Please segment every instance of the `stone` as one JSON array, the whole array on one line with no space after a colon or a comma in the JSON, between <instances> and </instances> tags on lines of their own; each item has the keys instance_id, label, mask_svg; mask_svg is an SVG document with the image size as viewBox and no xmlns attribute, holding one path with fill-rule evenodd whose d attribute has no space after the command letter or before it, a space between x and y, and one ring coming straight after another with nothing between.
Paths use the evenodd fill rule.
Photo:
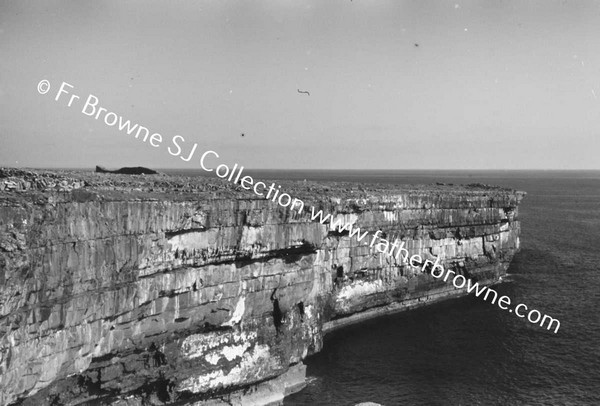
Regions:
<instances>
[{"instance_id":1,"label":"stone","mask_svg":"<svg viewBox=\"0 0 600 406\"><path fill-rule=\"evenodd\" d=\"M281 189L305 202L306 210L299 214L220 179L200 177L107 175L80 171L29 171L0 168L0 248L0 405L92 404L147 405L186 402L190 404L280 404L285 396L304 387L304 359L322 349L324 334L342 326L390 312L400 311L466 293L416 270L343 233L332 233L330 225L311 220L310 205L372 233L378 230L390 240L401 239L410 252L428 260L438 255L445 269L459 265L462 273L485 285L500 280L519 246L518 206L525 193L483 185L461 186L435 185L387 186L281 181Z\"/></svg>"}]
</instances>

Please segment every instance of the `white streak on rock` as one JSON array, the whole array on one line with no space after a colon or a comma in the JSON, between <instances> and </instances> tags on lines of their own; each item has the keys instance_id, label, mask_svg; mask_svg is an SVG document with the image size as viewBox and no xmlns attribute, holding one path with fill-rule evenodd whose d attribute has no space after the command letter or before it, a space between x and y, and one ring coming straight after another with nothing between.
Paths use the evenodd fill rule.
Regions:
<instances>
[{"instance_id":1,"label":"white streak on rock","mask_svg":"<svg viewBox=\"0 0 600 406\"><path fill-rule=\"evenodd\" d=\"M245 310L245 298L243 295L238 301L236 307L232 316L230 320L222 324L222 326L233 326L234 324L238 324L241 320L244 314Z\"/></svg>"},{"instance_id":2,"label":"white streak on rock","mask_svg":"<svg viewBox=\"0 0 600 406\"><path fill-rule=\"evenodd\" d=\"M219 388L226 387L246 382L263 378L262 374L272 368L276 368L276 359L271 356L268 345L256 345L253 350L245 353L240 362L227 373L223 370L212 371L210 373L193 376L181 382L177 388L178 392L185 391L189 391L193 393L200 393Z\"/></svg>"}]
</instances>

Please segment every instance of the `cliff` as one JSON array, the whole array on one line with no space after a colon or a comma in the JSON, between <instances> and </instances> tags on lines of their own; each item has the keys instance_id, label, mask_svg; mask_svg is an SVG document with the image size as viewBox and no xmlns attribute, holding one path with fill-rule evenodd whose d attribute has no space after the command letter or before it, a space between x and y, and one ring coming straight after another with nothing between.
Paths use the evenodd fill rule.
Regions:
<instances>
[{"instance_id":1,"label":"cliff","mask_svg":"<svg viewBox=\"0 0 600 406\"><path fill-rule=\"evenodd\" d=\"M105 168L100 166L95 166L95 172L100 173L120 174L137 175L153 175L158 174L158 172L148 168L142 167L125 167L115 170L109 170Z\"/></svg>"},{"instance_id":2,"label":"cliff","mask_svg":"<svg viewBox=\"0 0 600 406\"><path fill-rule=\"evenodd\" d=\"M324 333L345 323L466 293L449 284L413 269L359 241L311 219L309 209L299 214L219 179L154 176L103 175L94 173L0 170L0 404L50 405L91 403L124 405L175 404L277 404L286 395L303 387L304 377L303 359L321 349ZM504 273L519 245L518 205L523 192L483 186L371 186L341 183L329 184L278 182L286 192L368 231L382 230L382 235L403 240L410 252L426 259L442 258L442 265L481 283L493 283Z\"/></svg>"}]
</instances>

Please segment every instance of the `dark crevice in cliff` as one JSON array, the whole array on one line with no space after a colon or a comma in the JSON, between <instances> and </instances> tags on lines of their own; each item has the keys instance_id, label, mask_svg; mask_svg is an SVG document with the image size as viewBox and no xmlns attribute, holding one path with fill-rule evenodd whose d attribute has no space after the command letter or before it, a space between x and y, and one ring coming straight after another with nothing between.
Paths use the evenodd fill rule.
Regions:
<instances>
[{"instance_id":1,"label":"dark crevice in cliff","mask_svg":"<svg viewBox=\"0 0 600 406\"><path fill-rule=\"evenodd\" d=\"M169 239L176 236L191 233L198 232L202 232L206 231L206 227L195 227L197 228L192 228L173 231L169 231L165 232L165 236L168 240Z\"/></svg>"},{"instance_id":2,"label":"dark crevice in cliff","mask_svg":"<svg viewBox=\"0 0 600 406\"><path fill-rule=\"evenodd\" d=\"M112 353L108 353L101 356L95 357L92 358L91 363L100 363L108 361L115 357L117 357L117 354L110 352Z\"/></svg>"},{"instance_id":3,"label":"dark crevice in cliff","mask_svg":"<svg viewBox=\"0 0 600 406\"><path fill-rule=\"evenodd\" d=\"M287 264L296 263L304 256L317 253L317 247L313 244L307 242L302 245L275 250L271 250L263 256L259 257L253 257L253 252L244 252L223 260L207 261L201 264L195 263L184 264L162 271L158 271L155 273L139 276L138 280L149 278L155 278L157 274L164 273L164 274L173 273L186 268L201 268L211 266L215 266L235 264L239 267L261 263L266 263L273 259L281 259ZM128 285L126 283L115 286Z\"/></svg>"},{"instance_id":4,"label":"dark crevice in cliff","mask_svg":"<svg viewBox=\"0 0 600 406\"><path fill-rule=\"evenodd\" d=\"M153 405L157 404L156 399L161 402L160 404L178 404L180 402L170 403L176 400L177 395L175 393L176 384L165 377L164 372L160 371L158 376L156 379L152 380L141 386L136 390L130 393L141 398L143 405ZM105 404L113 404L107 398L108 402ZM151 399L155 396L155 400Z\"/></svg>"},{"instance_id":5,"label":"dark crevice in cliff","mask_svg":"<svg viewBox=\"0 0 600 406\"><path fill-rule=\"evenodd\" d=\"M174 383L164 377L164 374L161 372L159 379L154 382L151 389L155 392L158 399L163 402L170 402L174 393L175 385Z\"/></svg>"},{"instance_id":6,"label":"dark crevice in cliff","mask_svg":"<svg viewBox=\"0 0 600 406\"><path fill-rule=\"evenodd\" d=\"M280 332L280 328L283 323L283 313L280 308L279 303L279 301L277 293L277 289L278 288L274 289L271 296L271 300L273 305L273 317L274 325L276 329L276 333L278 336Z\"/></svg>"},{"instance_id":7,"label":"dark crevice in cliff","mask_svg":"<svg viewBox=\"0 0 600 406\"><path fill-rule=\"evenodd\" d=\"M343 283L344 279L344 270L343 266L337 266L337 264L333 264L331 268L335 271L335 275L334 282L339 286Z\"/></svg>"},{"instance_id":8,"label":"dark crevice in cliff","mask_svg":"<svg viewBox=\"0 0 600 406\"><path fill-rule=\"evenodd\" d=\"M179 292L175 290L166 291L162 290L160 290L158 296L158 298L166 297L171 298L173 298L185 292Z\"/></svg>"},{"instance_id":9,"label":"dark crevice in cliff","mask_svg":"<svg viewBox=\"0 0 600 406\"><path fill-rule=\"evenodd\" d=\"M337 228L333 230L331 230L326 234L329 236L341 237L342 236L347 236L349 235L349 231L345 229L344 229L341 231Z\"/></svg>"},{"instance_id":10,"label":"dark crevice in cliff","mask_svg":"<svg viewBox=\"0 0 600 406\"><path fill-rule=\"evenodd\" d=\"M90 396L99 396L103 394L101 382L102 375L100 369L98 369L95 377L88 375L80 375L78 378L78 386L82 388Z\"/></svg>"},{"instance_id":11,"label":"dark crevice in cliff","mask_svg":"<svg viewBox=\"0 0 600 406\"><path fill-rule=\"evenodd\" d=\"M158 349L158 348L153 341L148 349L148 351L152 357L154 367L159 367L167 364L167 362L165 354Z\"/></svg>"},{"instance_id":12,"label":"dark crevice in cliff","mask_svg":"<svg viewBox=\"0 0 600 406\"><path fill-rule=\"evenodd\" d=\"M197 334L199 333L218 332L224 332L233 330L233 326L228 326L215 325L208 322L205 322L202 327L195 332L193 333Z\"/></svg>"},{"instance_id":13,"label":"dark crevice in cliff","mask_svg":"<svg viewBox=\"0 0 600 406\"><path fill-rule=\"evenodd\" d=\"M304 322L305 309L304 304L303 302L299 302L297 305L301 319L302 322Z\"/></svg>"},{"instance_id":14,"label":"dark crevice in cliff","mask_svg":"<svg viewBox=\"0 0 600 406\"><path fill-rule=\"evenodd\" d=\"M273 250L263 257L257 258L252 258L252 253L242 256L237 256L235 260L228 260L217 263L220 265L222 264L239 263L239 266L243 266L258 263L265 263L274 258L280 258L287 264L299 262L298 261L304 256L317 253L317 247L310 243L306 242L301 245L293 247L285 248L277 250ZM213 262L208 265L218 264Z\"/></svg>"},{"instance_id":15,"label":"dark crevice in cliff","mask_svg":"<svg viewBox=\"0 0 600 406\"><path fill-rule=\"evenodd\" d=\"M125 315L131 312L132 311L127 311L123 312L104 318L104 320L110 322L114 321L120 317ZM124 323L120 323L118 324L122 324Z\"/></svg>"}]
</instances>

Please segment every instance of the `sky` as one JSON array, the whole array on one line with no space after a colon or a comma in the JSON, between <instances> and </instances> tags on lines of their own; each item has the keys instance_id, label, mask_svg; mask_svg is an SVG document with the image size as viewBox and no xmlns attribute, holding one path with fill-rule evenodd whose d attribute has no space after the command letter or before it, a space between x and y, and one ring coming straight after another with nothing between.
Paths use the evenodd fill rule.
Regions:
<instances>
[{"instance_id":1,"label":"sky","mask_svg":"<svg viewBox=\"0 0 600 406\"><path fill-rule=\"evenodd\" d=\"M313 0L213 1L5 1L0 2L0 166L43 167L145 166L152 168L200 169L200 154L211 149L220 155L211 162L257 169L600 169L600 1L437 1ZM162 136L158 148L105 122L106 111L96 119L82 112L90 93L113 117L143 126ZM176 157L168 152L178 134L183 153ZM195 143L198 152L187 162L182 159ZM41 95L37 84L46 79L50 90ZM72 86L55 100L63 81ZM80 96L68 106L71 93Z\"/></svg>"}]
</instances>

